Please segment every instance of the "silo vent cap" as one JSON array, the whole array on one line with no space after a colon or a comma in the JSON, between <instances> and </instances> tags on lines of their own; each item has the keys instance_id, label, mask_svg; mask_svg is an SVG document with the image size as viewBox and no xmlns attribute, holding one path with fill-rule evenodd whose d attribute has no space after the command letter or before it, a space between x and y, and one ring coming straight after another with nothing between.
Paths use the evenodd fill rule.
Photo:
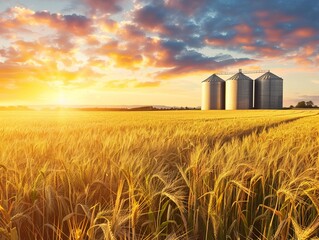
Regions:
<instances>
[{"instance_id":1,"label":"silo vent cap","mask_svg":"<svg viewBox=\"0 0 319 240\"><path fill-rule=\"evenodd\" d=\"M282 78L274 74L269 71L267 72L261 76L256 79L257 81L264 80L283 80Z\"/></svg>"},{"instance_id":2,"label":"silo vent cap","mask_svg":"<svg viewBox=\"0 0 319 240\"><path fill-rule=\"evenodd\" d=\"M248 80L252 81L252 79L241 72L239 72L237 73L228 79L227 78L227 82L229 80L243 81Z\"/></svg>"},{"instance_id":3,"label":"silo vent cap","mask_svg":"<svg viewBox=\"0 0 319 240\"><path fill-rule=\"evenodd\" d=\"M215 74L212 75L208 78L201 82L224 82L224 80Z\"/></svg>"}]
</instances>

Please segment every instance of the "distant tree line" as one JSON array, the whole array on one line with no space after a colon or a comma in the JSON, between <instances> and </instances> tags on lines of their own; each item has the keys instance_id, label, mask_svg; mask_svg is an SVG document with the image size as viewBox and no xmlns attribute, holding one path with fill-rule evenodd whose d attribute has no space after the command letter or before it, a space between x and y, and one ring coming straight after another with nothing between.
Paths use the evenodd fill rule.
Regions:
<instances>
[{"instance_id":1,"label":"distant tree line","mask_svg":"<svg viewBox=\"0 0 319 240\"><path fill-rule=\"evenodd\" d=\"M163 107L145 106L130 108L124 108L120 107L116 108L100 107L89 107L85 108L77 107L63 107L57 106L55 107L47 107L41 108L41 110L48 111L58 111L62 110L73 111L153 111L174 110L200 110L200 107ZM25 110L31 111L35 110L35 109L27 107L28 106L0 106L0 111L16 110L27 111Z\"/></svg>"},{"instance_id":2,"label":"distant tree line","mask_svg":"<svg viewBox=\"0 0 319 240\"><path fill-rule=\"evenodd\" d=\"M291 105L290 108L317 108L319 107L312 102L314 101L301 101L299 102L298 102L296 106Z\"/></svg>"}]
</instances>

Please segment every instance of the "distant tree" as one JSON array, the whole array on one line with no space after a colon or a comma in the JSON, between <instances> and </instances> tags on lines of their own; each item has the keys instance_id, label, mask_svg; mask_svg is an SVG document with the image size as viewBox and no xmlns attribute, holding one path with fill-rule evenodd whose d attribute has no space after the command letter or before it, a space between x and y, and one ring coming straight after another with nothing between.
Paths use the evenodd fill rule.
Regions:
<instances>
[{"instance_id":1,"label":"distant tree","mask_svg":"<svg viewBox=\"0 0 319 240\"><path fill-rule=\"evenodd\" d=\"M298 102L298 104L294 107L299 108L313 108L317 106L315 105L314 105L313 101L306 101L308 102L304 101L300 101L302 102Z\"/></svg>"},{"instance_id":2,"label":"distant tree","mask_svg":"<svg viewBox=\"0 0 319 240\"><path fill-rule=\"evenodd\" d=\"M291 104L289 108L294 108L293 104L292 106Z\"/></svg>"},{"instance_id":3,"label":"distant tree","mask_svg":"<svg viewBox=\"0 0 319 240\"><path fill-rule=\"evenodd\" d=\"M294 107L299 108L306 108L306 102L304 101L300 101L302 102L298 102L298 104Z\"/></svg>"},{"instance_id":4,"label":"distant tree","mask_svg":"<svg viewBox=\"0 0 319 240\"><path fill-rule=\"evenodd\" d=\"M307 101L306 103L306 107L311 108L315 105L314 104L312 101Z\"/></svg>"}]
</instances>

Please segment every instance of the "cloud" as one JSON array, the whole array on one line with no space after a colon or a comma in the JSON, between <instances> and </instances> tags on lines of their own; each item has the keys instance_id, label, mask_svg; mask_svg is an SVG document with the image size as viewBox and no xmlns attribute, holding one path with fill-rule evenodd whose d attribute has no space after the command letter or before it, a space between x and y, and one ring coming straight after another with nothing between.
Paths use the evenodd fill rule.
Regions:
<instances>
[{"instance_id":1,"label":"cloud","mask_svg":"<svg viewBox=\"0 0 319 240\"><path fill-rule=\"evenodd\" d=\"M125 51L118 50L120 51L113 51L109 52L107 56L112 59L117 67L122 68L136 69L142 63L143 59L142 55L141 55L137 53L134 54L133 52L129 51Z\"/></svg>"},{"instance_id":2,"label":"cloud","mask_svg":"<svg viewBox=\"0 0 319 240\"><path fill-rule=\"evenodd\" d=\"M183 12L177 11L178 5L185 0L181 0L176 6L174 2L170 1L161 2L161 1L154 2L151 4L147 4L135 9L132 13L134 23L137 25L147 33L149 32L157 35L163 39L171 39L183 41L189 46L194 47L201 47L203 42L202 37L200 33L200 28L199 24L187 15L186 16ZM200 1L194 5L196 5L203 1Z\"/></svg>"},{"instance_id":3,"label":"cloud","mask_svg":"<svg viewBox=\"0 0 319 240\"><path fill-rule=\"evenodd\" d=\"M25 66L21 68L20 64L14 63L0 63L0 79L2 83L12 83L21 81L26 80L31 80L38 76L39 70L41 70L34 66Z\"/></svg>"},{"instance_id":4,"label":"cloud","mask_svg":"<svg viewBox=\"0 0 319 240\"><path fill-rule=\"evenodd\" d=\"M95 55L96 54L101 55L106 57L112 61L116 67L121 68L132 69L136 69L141 65L143 61L143 57L141 53L136 51L137 48L130 48L125 45L126 44L122 45L117 41L111 41L104 44L100 47L99 48L94 50Z\"/></svg>"},{"instance_id":5,"label":"cloud","mask_svg":"<svg viewBox=\"0 0 319 240\"><path fill-rule=\"evenodd\" d=\"M92 23L90 19L84 16L80 15L73 14L71 15L62 15L53 13L52 15L51 13L44 11L40 12L36 12L31 16L33 19L35 25L39 24L43 24L47 25L52 28L58 30L59 32L72 33L76 35L83 36L87 35L93 32Z\"/></svg>"},{"instance_id":6,"label":"cloud","mask_svg":"<svg viewBox=\"0 0 319 240\"><path fill-rule=\"evenodd\" d=\"M55 89L78 89L90 87L95 85L97 79L101 79L103 75L93 70L93 68L89 65L83 65L76 57L72 51L61 48L57 45L54 47L49 45L57 43L54 40L52 44L44 39L45 42L28 42L20 40L12 43L11 47L0 49L0 53L4 61L0 65L0 79L2 91L5 91L6 89L14 95L16 92L20 93L24 90L34 94L37 88L41 94L40 89L46 89L52 91ZM29 90L29 87L34 83L35 90ZM23 97L28 94L22 94Z\"/></svg>"},{"instance_id":7,"label":"cloud","mask_svg":"<svg viewBox=\"0 0 319 240\"><path fill-rule=\"evenodd\" d=\"M244 66L257 62L253 59L278 58L296 62L303 65L319 66L319 22L315 20L319 11L319 2L313 1L291 0L288 5L284 1L270 0L266 4L259 1L231 1L219 0L213 1L169 0L161 1L153 0L123 1L111 0L81 0L81 7L85 6L85 10L77 14L64 14L47 11L40 11L19 7L12 7L0 13L0 38L6 43L0 50L2 65L9 72L0 74L0 80L12 87L20 82L13 84L13 78L22 79L23 74L35 80L54 82L62 82L64 87L75 88L85 86L88 82L105 81L104 77L110 72L143 72L146 68L153 79L144 82L140 79L115 80L108 83L109 87L118 88L122 86L132 88L158 86L162 80L178 78L185 75L226 69L230 67ZM234 56L217 53L234 52ZM18 73L19 67L24 74Z\"/></svg>"},{"instance_id":8,"label":"cloud","mask_svg":"<svg viewBox=\"0 0 319 240\"><path fill-rule=\"evenodd\" d=\"M246 58L239 58L235 59L230 56L222 55L218 55L214 57L207 57L200 53L193 51L184 50L177 55L173 57L166 60L166 65L171 66L171 69L161 71L156 74L156 79L166 79L202 72L210 72L230 67L241 66L255 62L255 60Z\"/></svg>"},{"instance_id":9,"label":"cloud","mask_svg":"<svg viewBox=\"0 0 319 240\"><path fill-rule=\"evenodd\" d=\"M120 1L121 3L121 0L82 0L90 9L92 13L96 14L99 13L105 14L121 12L122 8L119 4Z\"/></svg>"},{"instance_id":10,"label":"cloud","mask_svg":"<svg viewBox=\"0 0 319 240\"><path fill-rule=\"evenodd\" d=\"M134 41L139 40L137 41L141 40L144 41L146 37L146 33L138 26L130 23L122 26L118 29L118 33L119 37L124 38L122 39L128 40L133 39Z\"/></svg>"},{"instance_id":11,"label":"cloud","mask_svg":"<svg viewBox=\"0 0 319 240\"><path fill-rule=\"evenodd\" d=\"M5 61L6 64L20 64L22 69L23 66L41 66L46 67L51 64L55 65L59 62L63 62L67 66L69 61L73 64L77 64L77 61L71 53L74 47L71 43L71 46L67 46L68 43L66 39L50 39L44 38L37 41L30 42L19 40L11 43L11 47L7 48L0 49L0 52Z\"/></svg>"},{"instance_id":12,"label":"cloud","mask_svg":"<svg viewBox=\"0 0 319 240\"><path fill-rule=\"evenodd\" d=\"M97 27L98 27L104 32L109 32L107 33L114 32L118 29L118 23L115 21L111 19L105 18L106 17L98 19L95 20L97 25Z\"/></svg>"},{"instance_id":13,"label":"cloud","mask_svg":"<svg viewBox=\"0 0 319 240\"><path fill-rule=\"evenodd\" d=\"M153 73L154 78L159 79L170 79L193 73L204 71L206 72L238 65L239 64L246 64L254 62L256 60L245 58L234 58L229 55L225 55L207 56L199 52L195 49L189 49L187 43L177 40L165 40L158 38L152 38L144 35L143 32L134 25L129 25L124 27L119 36L124 37L121 41L110 41L101 46L99 49L95 50L96 53L102 54L113 62L116 67L136 70L145 67L150 67L154 68ZM128 36L131 41L125 41Z\"/></svg>"},{"instance_id":14,"label":"cloud","mask_svg":"<svg viewBox=\"0 0 319 240\"><path fill-rule=\"evenodd\" d=\"M205 6L206 2L206 0L199 0L195 1L191 0L166 0L165 3L166 6L175 10L178 10L189 15L193 15L194 14L200 9Z\"/></svg>"},{"instance_id":15,"label":"cloud","mask_svg":"<svg viewBox=\"0 0 319 240\"><path fill-rule=\"evenodd\" d=\"M143 82L139 82L135 84L135 88L144 88L157 87L159 86L161 82L159 81L145 81Z\"/></svg>"},{"instance_id":16,"label":"cloud","mask_svg":"<svg viewBox=\"0 0 319 240\"><path fill-rule=\"evenodd\" d=\"M58 86L61 88L84 88L95 84L95 80L103 76L89 68L85 67L81 68L76 71L71 71L58 69L57 64L48 64L44 66L40 66L24 65L23 67L18 63L0 63L0 79L3 88L11 89L15 89L19 86L27 82L31 84L33 82L42 82L42 84L53 86L57 86L56 83L59 82ZM86 81L89 77L90 81Z\"/></svg>"},{"instance_id":17,"label":"cloud","mask_svg":"<svg viewBox=\"0 0 319 240\"><path fill-rule=\"evenodd\" d=\"M213 48L230 49L254 55L258 57L275 57L279 58L292 55L301 47L307 46L310 43L318 40L319 35L318 30L318 23L311 18L318 14L318 4L314 1L304 3L304 1L291 1L288 7L277 1L267 1L267 4L256 1L252 3L247 1L236 2L234 1L215 1L207 3L199 18L201 23L202 28L199 30L199 34L204 37L206 43ZM298 8L303 11L297 11Z\"/></svg>"},{"instance_id":18,"label":"cloud","mask_svg":"<svg viewBox=\"0 0 319 240\"><path fill-rule=\"evenodd\" d=\"M33 26L47 26L58 31L60 33L71 33L78 36L83 36L89 34L93 32L92 21L88 18L86 16L74 14L70 15L64 15L57 13L51 13L47 11L38 11L36 12L26 8L18 7L13 7L4 12L0 16L0 20L1 24L0 31L4 28L7 32L11 30L14 31L19 31L24 30Z\"/></svg>"},{"instance_id":19,"label":"cloud","mask_svg":"<svg viewBox=\"0 0 319 240\"><path fill-rule=\"evenodd\" d=\"M135 22L141 27L147 30L152 32L169 33L170 29L165 25L166 17L166 13L164 8L159 7L155 5L148 5L136 10L134 13L134 22Z\"/></svg>"}]
</instances>

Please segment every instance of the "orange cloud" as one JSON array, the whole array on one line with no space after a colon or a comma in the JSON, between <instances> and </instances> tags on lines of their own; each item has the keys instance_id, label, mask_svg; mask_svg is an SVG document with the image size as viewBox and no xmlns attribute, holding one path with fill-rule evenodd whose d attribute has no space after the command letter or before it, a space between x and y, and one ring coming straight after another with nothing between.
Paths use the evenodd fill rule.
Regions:
<instances>
[{"instance_id":1,"label":"orange cloud","mask_svg":"<svg viewBox=\"0 0 319 240\"><path fill-rule=\"evenodd\" d=\"M207 38L206 40L205 38L205 43L212 46L226 46L224 45L228 42L226 40L214 38Z\"/></svg>"},{"instance_id":2,"label":"orange cloud","mask_svg":"<svg viewBox=\"0 0 319 240\"><path fill-rule=\"evenodd\" d=\"M134 54L133 52L121 51L117 51L119 52L110 52L107 56L112 59L117 67L124 68L132 69L136 68L142 64L143 58L142 56L138 54Z\"/></svg>"},{"instance_id":3,"label":"orange cloud","mask_svg":"<svg viewBox=\"0 0 319 240\"><path fill-rule=\"evenodd\" d=\"M92 50L92 53L97 54L101 56L107 57L110 61L114 63L115 66L119 68L132 69L134 70L139 68L145 64L144 59L145 51L141 49L139 52L140 47L148 44L143 42L144 38L139 39L135 39L132 37L128 43L123 37L122 43L115 41L111 40L100 47Z\"/></svg>"},{"instance_id":4,"label":"orange cloud","mask_svg":"<svg viewBox=\"0 0 319 240\"><path fill-rule=\"evenodd\" d=\"M247 66L247 70L249 71L253 71L262 70L261 66L251 65L253 66Z\"/></svg>"},{"instance_id":5,"label":"orange cloud","mask_svg":"<svg viewBox=\"0 0 319 240\"><path fill-rule=\"evenodd\" d=\"M264 31L266 36L265 37L267 42L276 43L276 42L280 42L280 41L282 38L284 34L282 31L283 30L271 28L265 28Z\"/></svg>"},{"instance_id":6,"label":"orange cloud","mask_svg":"<svg viewBox=\"0 0 319 240\"><path fill-rule=\"evenodd\" d=\"M166 6L167 6L170 8L177 9L175 10L181 11L189 15L191 15L195 13L198 9L205 5L206 1L207 0L195 0L197 1L191 0L166 0L165 2Z\"/></svg>"},{"instance_id":7,"label":"orange cloud","mask_svg":"<svg viewBox=\"0 0 319 240\"><path fill-rule=\"evenodd\" d=\"M14 7L1 14L0 19L1 25L8 30L22 29L26 27L35 26L39 26L44 25L57 30L58 32L71 33L75 35L82 36L92 33L94 31L91 19L81 15L71 14L73 15L64 15L57 13L51 13L47 11L36 12L26 8L18 7Z\"/></svg>"},{"instance_id":8,"label":"orange cloud","mask_svg":"<svg viewBox=\"0 0 319 240\"><path fill-rule=\"evenodd\" d=\"M62 62L65 66L69 65L73 65L78 62L70 51L72 49L68 49L61 47L54 47L47 45L41 41L29 42L19 40L12 43L10 48L0 50L1 55L5 58L7 63L20 63L25 65L38 66L46 66L50 63L57 64L57 62Z\"/></svg>"},{"instance_id":9,"label":"orange cloud","mask_svg":"<svg viewBox=\"0 0 319 240\"><path fill-rule=\"evenodd\" d=\"M0 63L0 79L3 84L5 83L22 82L25 80L28 81L36 78L39 72L39 68L32 66L23 66L22 68L20 64L8 63Z\"/></svg>"},{"instance_id":10,"label":"orange cloud","mask_svg":"<svg viewBox=\"0 0 319 240\"><path fill-rule=\"evenodd\" d=\"M284 55L284 52L280 49L275 48L271 47L263 47L259 49L258 50L258 54L259 56L268 57L279 57Z\"/></svg>"},{"instance_id":11,"label":"orange cloud","mask_svg":"<svg viewBox=\"0 0 319 240\"><path fill-rule=\"evenodd\" d=\"M249 25L245 24L239 24L241 25L237 25L234 27L237 32L239 33L237 34L246 35L251 35L253 31L252 32L252 28Z\"/></svg>"},{"instance_id":12,"label":"orange cloud","mask_svg":"<svg viewBox=\"0 0 319 240\"><path fill-rule=\"evenodd\" d=\"M98 19L97 18L96 23L99 28L104 32L114 32L119 29L119 25L116 21L109 19L105 19L105 17L104 17L100 19Z\"/></svg>"},{"instance_id":13,"label":"orange cloud","mask_svg":"<svg viewBox=\"0 0 319 240\"><path fill-rule=\"evenodd\" d=\"M146 40L146 38L145 33L137 26L133 24L125 24L125 25L120 28L119 27L118 35L122 38L128 40L134 40L135 43L137 41L142 42Z\"/></svg>"},{"instance_id":14,"label":"orange cloud","mask_svg":"<svg viewBox=\"0 0 319 240\"><path fill-rule=\"evenodd\" d=\"M314 29L310 28L298 28L300 29L296 29L292 34L294 36L300 38L308 38L313 37L316 33L316 31Z\"/></svg>"},{"instance_id":15,"label":"orange cloud","mask_svg":"<svg viewBox=\"0 0 319 240\"><path fill-rule=\"evenodd\" d=\"M312 65L313 63L313 61L312 61L306 57L304 56L297 56L293 58L296 63L300 65L307 66Z\"/></svg>"},{"instance_id":16,"label":"orange cloud","mask_svg":"<svg viewBox=\"0 0 319 240\"><path fill-rule=\"evenodd\" d=\"M38 12L34 13L31 17L34 21L34 25L43 24L47 25L52 28L68 33L72 33L76 35L82 36L87 35L93 32L93 29L91 20L84 16L74 14L70 15L52 14L48 13L50 12L43 11L42 12Z\"/></svg>"},{"instance_id":17,"label":"orange cloud","mask_svg":"<svg viewBox=\"0 0 319 240\"><path fill-rule=\"evenodd\" d=\"M252 46L243 46L242 49L247 52L255 52L257 49L257 47L255 46L250 45Z\"/></svg>"},{"instance_id":18,"label":"orange cloud","mask_svg":"<svg viewBox=\"0 0 319 240\"><path fill-rule=\"evenodd\" d=\"M319 54L318 56L319 48L319 41L312 41L307 44L307 45L296 48L296 51L295 51L286 58L290 58L288 59L293 60L299 64L303 66L307 66L316 65L318 66L319 62Z\"/></svg>"},{"instance_id":19,"label":"orange cloud","mask_svg":"<svg viewBox=\"0 0 319 240\"><path fill-rule=\"evenodd\" d=\"M135 87L138 88L143 88L156 87L160 85L160 81L145 81L143 82L139 82L135 84Z\"/></svg>"},{"instance_id":20,"label":"orange cloud","mask_svg":"<svg viewBox=\"0 0 319 240\"><path fill-rule=\"evenodd\" d=\"M248 45L252 43L253 42L253 38L250 36L244 36L239 35L235 36L232 40L232 42L235 44L239 44Z\"/></svg>"},{"instance_id":21,"label":"orange cloud","mask_svg":"<svg viewBox=\"0 0 319 240\"><path fill-rule=\"evenodd\" d=\"M118 5L121 0L80 0L82 1L90 8L92 13L96 14L97 13L104 13L102 14L108 13L112 13L119 12L121 9L122 8Z\"/></svg>"},{"instance_id":22,"label":"orange cloud","mask_svg":"<svg viewBox=\"0 0 319 240\"><path fill-rule=\"evenodd\" d=\"M315 54L316 49L318 45L316 44L312 44L314 45L308 45L304 47L302 51L308 56L310 56L314 54Z\"/></svg>"},{"instance_id":23,"label":"orange cloud","mask_svg":"<svg viewBox=\"0 0 319 240\"><path fill-rule=\"evenodd\" d=\"M274 27L276 24L281 23L291 22L296 19L296 17L277 12L269 11L258 11L254 14L255 16L258 24L264 28Z\"/></svg>"}]
</instances>

